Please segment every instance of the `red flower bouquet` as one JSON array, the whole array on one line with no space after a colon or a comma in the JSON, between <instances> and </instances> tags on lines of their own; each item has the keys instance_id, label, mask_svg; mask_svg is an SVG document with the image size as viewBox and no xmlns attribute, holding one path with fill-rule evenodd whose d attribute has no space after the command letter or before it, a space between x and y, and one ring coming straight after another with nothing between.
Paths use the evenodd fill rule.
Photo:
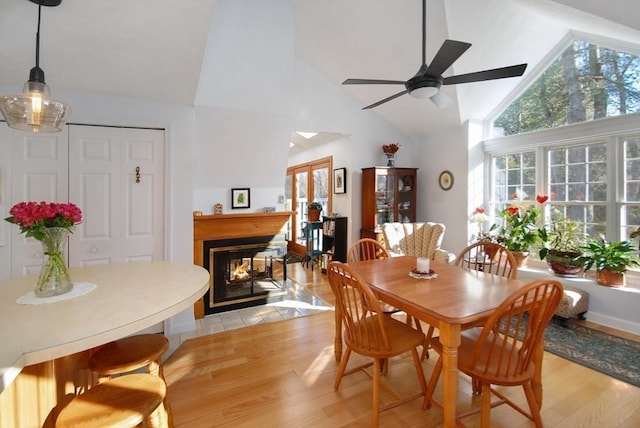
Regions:
<instances>
[{"instance_id":1,"label":"red flower bouquet","mask_svg":"<svg viewBox=\"0 0 640 428\"><path fill-rule=\"evenodd\" d=\"M77 206L71 203L48 203L43 201L39 203L35 202L21 202L13 206L8 213L12 215L4 220L19 226L21 232L41 242L44 254L44 259L37 285L34 294L38 297L49 297L59 295L71 291L73 287L65 261L63 250L68 234L73 231L73 227L82 221L82 212Z\"/></svg>"},{"instance_id":2,"label":"red flower bouquet","mask_svg":"<svg viewBox=\"0 0 640 428\"><path fill-rule=\"evenodd\" d=\"M12 215L4 219L19 226L22 233L26 233L26 237L33 237L41 242L45 238L46 229L56 227L59 228L64 228L71 232L74 225L82 222L82 213L80 209L72 203L48 203L43 201L39 203L35 202L21 202L13 206L8 213Z\"/></svg>"}]
</instances>

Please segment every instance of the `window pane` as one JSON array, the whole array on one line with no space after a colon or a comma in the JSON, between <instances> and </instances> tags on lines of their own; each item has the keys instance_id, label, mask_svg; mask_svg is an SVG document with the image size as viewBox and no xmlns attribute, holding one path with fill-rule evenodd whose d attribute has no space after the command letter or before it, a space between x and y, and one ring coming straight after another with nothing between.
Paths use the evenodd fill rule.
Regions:
<instances>
[{"instance_id":1,"label":"window pane","mask_svg":"<svg viewBox=\"0 0 640 428\"><path fill-rule=\"evenodd\" d=\"M640 201L640 138L633 138L624 140L624 188L625 192L623 197L623 201L634 202Z\"/></svg>"},{"instance_id":2,"label":"window pane","mask_svg":"<svg viewBox=\"0 0 640 428\"><path fill-rule=\"evenodd\" d=\"M640 80L638 76L640 65L640 58L635 54L610 49L580 40L574 40L521 95L502 112L493 122L493 136L512 135L537 130L564 126L569 124L634 113L640 111L637 95L640 90ZM578 150L570 154L569 162L584 162L583 156L587 154Z\"/></svg>"},{"instance_id":3,"label":"window pane","mask_svg":"<svg viewBox=\"0 0 640 428\"><path fill-rule=\"evenodd\" d=\"M631 233L635 231L640 227L640 205L634 205L632 206L624 206L623 211L622 239L629 239Z\"/></svg>"}]
</instances>

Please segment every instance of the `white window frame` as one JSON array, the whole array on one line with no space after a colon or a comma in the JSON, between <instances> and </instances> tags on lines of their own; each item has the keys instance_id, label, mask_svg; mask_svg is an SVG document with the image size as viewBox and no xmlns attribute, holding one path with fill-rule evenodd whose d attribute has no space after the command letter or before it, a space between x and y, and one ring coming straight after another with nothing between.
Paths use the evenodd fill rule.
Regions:
<instances>
[{"instance_id":1,"label":"white window frame","mask_svg":"<svg viewBox=\"0 0 640 428\"><path fill-rule=\"evenodd\" d=\"M611 117L587 122L569 125L559 128L542 130L528 133L503 137L484 141L483 146L486 155L485 172L487 177L492 177L492 166L491 157L495 155L504 155L529 151L536 151L536 194L546 194L548 189L547 174L548 163L546 154L548 149L554 147L568 147L578 145L604 142L607 146L607 187L608 191L607 208L607 223L606 234L609 239L623 240L628 238L621 236L621 221L622 207L630 204L623 201L623 157L622 144L625 138L637 138L640 134L640 113ZM491 187L488 192L484 192L487 198L492 198L494 193ZM493 201L489 199L484 201L485 206L492 206ZM488 186L493 187L493 179Z\"/></svg>"}]
</instances>

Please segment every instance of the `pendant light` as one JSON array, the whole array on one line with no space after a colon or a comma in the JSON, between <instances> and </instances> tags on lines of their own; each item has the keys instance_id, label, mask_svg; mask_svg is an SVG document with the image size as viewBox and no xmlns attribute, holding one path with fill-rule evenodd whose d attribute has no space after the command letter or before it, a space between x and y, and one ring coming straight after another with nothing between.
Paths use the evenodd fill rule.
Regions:
<instances>
[{"instance_id":1,"label":"pendant light","mask_svg":"<svg viewBox=\"0 0 640 428\"><path fill-rule=\"evenodd\" d=\"M51 98L49 88L46 84L44 72L39 66L40 23L41 11L42 6L58 6L62 0L28 0L38 5L38 24L36 36L36 47L35 66L31 69L28 81L24 83L23 93L15 95L0 96L0 109L9 126L16 129L33 132L45 133L60 132L70 110L69 106L62 102Z\"/></svg>"}]
</instances>

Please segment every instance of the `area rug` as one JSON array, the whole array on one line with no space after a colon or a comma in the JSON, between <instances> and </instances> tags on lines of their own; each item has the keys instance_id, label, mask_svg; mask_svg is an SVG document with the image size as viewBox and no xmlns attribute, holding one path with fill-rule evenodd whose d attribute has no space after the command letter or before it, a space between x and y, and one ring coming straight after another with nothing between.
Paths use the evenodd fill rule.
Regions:
<instances>
[{"instance_id":1,"label":"area rug","mask_svg":"<svg viewBox=\"0 0 640 428\"><path fill-rule=\"evenodd\" d=\"M545 345L545 350L561 357L590 368L640 388L640 342L633 341L608 334L577 324L570 322L566 328L561 326L559 321L554 318L548 325L544 333Z\"/></svg>"}]
</instances>

